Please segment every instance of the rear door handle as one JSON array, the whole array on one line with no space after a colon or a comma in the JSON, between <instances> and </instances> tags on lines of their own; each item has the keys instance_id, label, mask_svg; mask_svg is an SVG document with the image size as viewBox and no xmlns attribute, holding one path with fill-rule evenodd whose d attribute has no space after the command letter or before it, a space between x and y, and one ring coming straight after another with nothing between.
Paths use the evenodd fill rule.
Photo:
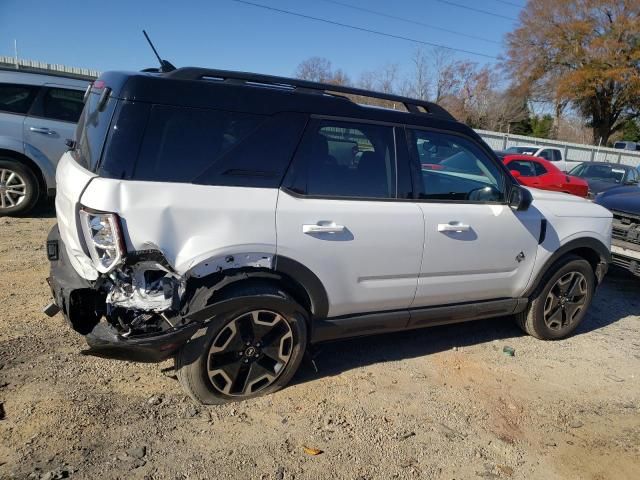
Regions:
<instances>
[{"instance_id":1,"label":"rear door handle","mask_svg":"<svg viewBox=\"0 0 640 480\"><path fill-rule=\"evenodd\" d=\"M315 224L304 224L302 228L303 233L307 234L314 233L342 233L346 228L342 225L338 225L333 222L329 223Z\"/></svg>"},{"instance_id":2,"label":"rear door handle","mask_svg":"<svg viewBox=\"0 0 640 480\"><path fill-rule=\"evenodd\" d=\"M31 132L43 134L48 135L54 135L57 133L56 132L45 127L30 127L29 129Z\"/></svg>"},{"instance_id":3,"label":"rear door handle","mask_svg":"<svg viewBox=\"0 0 640 480\"><path fill-rule=\"evenodd\" d=\"M465 231L469 231L471 226L458 222L451 222L447 224L438 224L437 228L439 232L455 232L459 233Z\"/></svg>"}]
</instances>

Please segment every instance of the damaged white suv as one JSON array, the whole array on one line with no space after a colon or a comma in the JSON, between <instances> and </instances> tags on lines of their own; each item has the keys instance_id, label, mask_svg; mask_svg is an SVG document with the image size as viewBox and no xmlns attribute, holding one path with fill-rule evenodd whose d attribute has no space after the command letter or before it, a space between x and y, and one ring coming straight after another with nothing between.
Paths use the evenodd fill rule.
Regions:
<instances>
[{"instance_id":1,"label":"damaged white suv","mask_svg":"<svg viewBox=\"0 0 640 480\"><path fill-rule=\"evenodd\" d=\"M610 262L611 214L604 208L574 196L522 188L480 137L435 104L402 97L278 77L184 67L168 73L105 73L88 93L73 148L62 157L57 172L57 222L47 242L54 302L44 310L51 316L61 310L74 329L85 336L92 354L129 360L158 361L174 356L178 379L192 398L204 403L221 403L275 391L290 381L310 345L327 340L500 316L513 316L527 332L541 339L564 338L579 325ZM369 96L395 109L368 107L355 103Z\"/></svg>"}]
</instances>

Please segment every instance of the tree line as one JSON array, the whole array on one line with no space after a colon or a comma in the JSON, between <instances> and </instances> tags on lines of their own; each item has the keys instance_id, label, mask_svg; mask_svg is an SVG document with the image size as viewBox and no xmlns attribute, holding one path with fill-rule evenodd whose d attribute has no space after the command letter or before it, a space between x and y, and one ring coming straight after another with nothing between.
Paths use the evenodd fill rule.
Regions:
<instances>
[{"instance_id":1,"label":"tree line","mask_svg":"<svg viewBox=\"0 0 640 480\"><path fill-rule=\"evenodd\" d=\"M530 0L521 12L518 27L506 37L506 53L498 64L492 66L452 59L447 49L417 49L411 54L409 70L402 71L398 63L389 63L373 71L363 72L353 80L341 68L335 68L329 59L313 56L298 65L295 74L298 78L339 85L349 85L431 101L443 106L459 120L475 128L577 142L607 145L617 140L640 141L640 0Z\"/></svg>"}]
</instances>

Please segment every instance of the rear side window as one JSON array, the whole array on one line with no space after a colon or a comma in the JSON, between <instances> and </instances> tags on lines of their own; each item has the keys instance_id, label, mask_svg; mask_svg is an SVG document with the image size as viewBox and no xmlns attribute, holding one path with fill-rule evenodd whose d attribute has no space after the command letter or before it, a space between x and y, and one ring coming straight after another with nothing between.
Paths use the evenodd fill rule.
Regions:
<instances>
[{"instance_id":1,"label":"rear side window","mask_svg":"<svg viewBox=\"0 0 640 480\"><path fill-rule=\"evenodd\" d=\"M0 84L0 112L7 112L21 114L26 114L29 110L37 94L39 87L27 85L4 84Z\"/></svg>"},{"instance_id":2,"label":"rear side window","mask_svg":"<svg viewBox=\"0 0 640 480\"><path fill-rule=\"evenodd\" d=\"M396 197L396 168L393 127L328 120L311 120L297 153L292 174L292 190L300 194L325 197L387 199Z\"/></svg>"},{"instance_id":3,"label":"rear side window","mask_svg":"<svg viewBox=\"0 0 640 480\"><path fill-rule=\"evenodd\" d=\"M514 160L509 163L508 167L510 170L519 172L523 177L532 177L537 175L535 171L533 162L520 160Z\"/></svg>"},{"instance_id":4,"label":"rear side window","mask_svg":"<svg viewBox=\"0 0 640 480\"><path fill-rule=\"evenodd\" d=\"M48 88L44 95L43 102L43 116L47 118L71 122L76 123L79 118L84 105L83 100L84 91L56 88Z\"/></svg>"},{"instance_id":5,"label":"rear side window","mask_svg":"<svg viewBox=\"0 0 640 480\"><path fill-rule=\"evenodd\" d=\"M242 113L159 105L153 105L133 177L138 180L178 182L190 182L199 177L214 163L256 129L264 119L264 116Z\"/></svg>"},{"instance_id":6,"label":"rear side window","mask_svg":"<svg viewBox=\"0 0 640 480\"><path fill-rule=\"evenodd\" d=\"M560 151L561 150L553 150L553 160L556 161L561 161L562 159L562 155Z\"/></svg>"},{"instance_id":7,"label":"rear side window","mask_svg":"<svg viewBox=\"0 0 640 480\"><path fill-rule=\"evenodd\" d=\"M533 162L532 161L536 176L539 176L544 175L548 173L547 169L540 163L538 162Z\"/></svg>"},{"instance_id":8,"label":"rear side window","mask_svg":"<svg viewBox=\"0 0 640 480\"><path fill-rule=\"evenodd\" d=\"M77 149L74 152L74 157L79 164L92 171L96 171L98 165L101 157L102 151L117 101L114 97L109 96L104 105L100 105L100 100L103 90L94 88L89 95L77 125L76 134Z\"/></svg>"}]
</instances>

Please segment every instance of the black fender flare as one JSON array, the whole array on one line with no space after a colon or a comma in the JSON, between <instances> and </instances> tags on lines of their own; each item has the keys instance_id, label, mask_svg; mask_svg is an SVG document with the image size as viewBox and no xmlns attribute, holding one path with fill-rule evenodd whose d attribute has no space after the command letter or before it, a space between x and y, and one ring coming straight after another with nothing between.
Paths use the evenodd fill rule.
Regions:
<instances>
[{"instance_id":1,"label":"black fender flare","mask_svg":"<svg viewBox=\"0 0 640 480\"><path fill-rule=\"evenodd\" d=\"M326 318L329 308L328 296L326 290L317 275L299 262L284 256L275 255L272 268L252 267L232 268L215 272L204 277L190 279L191 284L188 289L194 292L201 286L213 287L213 291L220 291L236 283L251 280L269 281L281 284L300 304L309 310L310 318ZM183 315L188 312L188 308L183 311Z\"/></svg>"},{"instance_id":2,"label":"black fender flare","mask_svg":"<svg viewBox=\"0 0 640 480\"><path fill-rule=\"evenodd\" d=\"M326 318L329 310L329 305L328 296L325 288L320 279L308 268L295 260L285 256L276 255L274 261L274 267L275 271L284 275L300 285L305 289L310 301L310 309L311 313L314 318Z\"/></svg>"},{"instance_id":3,"label":"black fender flare","mask_svg":"<svg viewBox=\"0 0 640 480\"><path fill-rule=\"evenodd\" d=\"M538 273L534 280L529 286L523 295L525 297L529 297L535 292L549 270L554 264L564 256L573 252L578 255L585 257L579 253L589 251L593 252L592 258L585 258L592 264L598 283L601 282L611 261L611 252L603 242L591 237L585 237L572 240L563 245L557 250L552 255L545 263ZM594 257L598 258L598 262L593 262Z\"/></svg>"}]
</instances>

